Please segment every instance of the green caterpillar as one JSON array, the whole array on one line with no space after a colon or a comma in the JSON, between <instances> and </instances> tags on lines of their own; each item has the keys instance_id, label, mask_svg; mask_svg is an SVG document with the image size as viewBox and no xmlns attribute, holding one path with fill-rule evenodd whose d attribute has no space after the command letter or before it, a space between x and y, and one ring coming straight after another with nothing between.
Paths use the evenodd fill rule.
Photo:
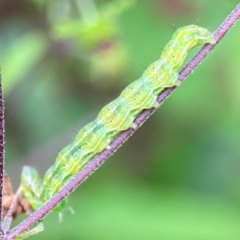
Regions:
<instances>
[{"instance_id":1,"label":"green caterpillar","mask_svg":"<svg viewBox=\"0 0 240 240\"><path fill-rule=\"evenodd\" d=\"M158 107L157 98L162 91L167 88L179 85L178 72L182 65L188 52L196 46L208 43L213 44L215 41L212 34L206 29L194 25L190 25L178 29L164 49L160 58L149 66L140 78L132 83L124 89L120 96L105 106L100 112L95 120L91 122L81 129L72 143L64 148L59 154L53 166L48 169L43 180L34 168L28 166L24 166L21 178L21 186L23 194L35 210L39 208L50 199L62 188L97 155L105 149L110 148L110 144L119 134L128 129L137 127L134 121L136 117L142 110L154 107ZM64 208L67 206L67 198L53 210L59 212L60 218Z\"/></svg>"}]
</instances>

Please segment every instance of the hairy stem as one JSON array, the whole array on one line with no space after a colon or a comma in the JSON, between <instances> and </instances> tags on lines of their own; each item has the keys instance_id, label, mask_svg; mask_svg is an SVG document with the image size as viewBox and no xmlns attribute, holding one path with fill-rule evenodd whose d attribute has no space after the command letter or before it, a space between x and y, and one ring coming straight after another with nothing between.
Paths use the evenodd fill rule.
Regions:
<instances>
[{"instance_id":1,"label":"hairy stem","mask_svg":"<svg viewBox=\"0 0 240 240\"><path fill-rule=\"evenodd\" d=\"M29 229L47 215L51 210L74 190L78 186L85 180L119 148L136 130L130 128L121 134L112 142L110 150L105 150L101 153L92 161L79 173L62 189L50 200L44 205L16 227L7 234L7 239L11 239L15 237L19 234ZM237 21L240 17L240 3L235 9L222 24L215 33L214 35L216 42L214 45L206 44L195 56L182 70L179 75L179 80L184 81L188 75L190 75L193 71L211 51L215 46L232 27ZM148 110L145 110L134 120L138 127L140 127L156 109L153 108ZM158 98L159 104L162 104L169 95L174 91L176 87L172 87L161 92Z\"/></svg>"},{"instance_id":2,"label":"hairy stem","mask_svg":"<svg viewBox=\"0 0 240 240\"><path fill-rule=\"evenodd\" d=\"M7 215L6 215L2 224L2 228L3 232L7 232L9 229L13 218L12 215L15 207L21 195L21 190L22 192L21 188L19 188L16 193L14 197L9 210L8 211Z\"/></svg>"},{"instance_id":3,"label":"hairy stem","mask_svg":"<svg viewBox=\"0 0 240 240\"><path fill-rule=\"evenodd\" d=\"M2 208L3 186L3 182L4 164L4 107L2 89L2 83L1 72L0 75L0 229L2 229L1 225L2 221Z\"/></svg>"}]
</instances>

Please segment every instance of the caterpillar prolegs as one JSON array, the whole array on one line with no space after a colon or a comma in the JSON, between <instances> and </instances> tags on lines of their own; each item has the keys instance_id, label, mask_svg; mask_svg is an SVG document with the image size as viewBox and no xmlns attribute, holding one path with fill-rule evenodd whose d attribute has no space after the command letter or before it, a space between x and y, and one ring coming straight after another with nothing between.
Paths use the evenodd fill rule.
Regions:
<instances>
[{"instance_id":1,"label":"caterpillar prolegs","mask_svg":"<svg viewBox=\"0 0 240 240\"><path fill-rule=\"evenodd\" d=\"M124 89L120 96L105 106L99 113L96 119L88 124L80 130L73 142L62 150L57 157L56 161L53 166L48 169L43 180L34 168L26 166L23 169L21 180L21 185L24 196L30 203L34 209L37 209L52 197L62 188L87 164L98 154L105 149L110 147L110 143L122 132L127 129L136 127L134 120L139 113L143 110L158 106L157 101L157 97L164 89L179 85L178 72L182 65L188 52L196 46L208 43L213 44L215 41L212 34L207 30L195 25L190 25L178 29L173 36L164 49L160 58L148 67L140 78L132 83ZM61 214L62 210L66 207L67 201L66 199L53 209Z\"/></svg>"}]
</instances>

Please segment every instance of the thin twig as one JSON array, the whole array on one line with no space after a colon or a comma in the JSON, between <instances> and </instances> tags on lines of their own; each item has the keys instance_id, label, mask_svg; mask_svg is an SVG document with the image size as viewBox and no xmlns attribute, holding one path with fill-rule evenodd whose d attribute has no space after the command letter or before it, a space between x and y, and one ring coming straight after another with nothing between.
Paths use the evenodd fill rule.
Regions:
<instances>
[{"instance_id":1,"label":"thin twig","mask_svg":"<svg viewBox=\"0 0 240 240\"><path fill-rule=\"evenodd\" d=\"M7 215L6 215L2 224L2 229L5 234L9 229L13 218L12 215L13 217L13 212L16 205L21 195L21 190L22 192L21 188L19 188L16 193L12 202L9 210L8 211Z\"/></svg>"},{"instance_id":2,"label":"thin twig","mask_svg":"<svg viewBox=\"0 0 240 240\"><path fill-rule=\"evenodd\" d=\"M38 210L12 230L11 230L7 236L7 239L11 239L30 228L44 217L59 203L67 196L79 185L85 180L118 149L135 131L134 129L130 128L121 134L112 142L110 150L105 150L100 154L93 160L77 175L61 190L50 200ZM213 46L208 44L204 46L186 66L179 74L179 80L184 81L202 61L210 52L215 46L222 38L232 27L236 23L240 16L240 3L235 9L222 24L219 28L214 35L216 42ZM135 123L140 127L155 110L153 109L145 110L135 119ZM158 99L159 104L162 104L166 99L175 89L175 87L164 90L159 96Z\"/></svg>"},{"instance_id":3,"label":"thin twig","mask_svg":"<svg viewBox=\"0 0 240 240\"><path fill-rule=\"evenodd\" d=\"M0 231L2 228L1 229L2 215L2 209L3 191L3 182L4 164L4 107L2 89L2 84L1 71L0 74Z\"/></svg>"}]
</instances>

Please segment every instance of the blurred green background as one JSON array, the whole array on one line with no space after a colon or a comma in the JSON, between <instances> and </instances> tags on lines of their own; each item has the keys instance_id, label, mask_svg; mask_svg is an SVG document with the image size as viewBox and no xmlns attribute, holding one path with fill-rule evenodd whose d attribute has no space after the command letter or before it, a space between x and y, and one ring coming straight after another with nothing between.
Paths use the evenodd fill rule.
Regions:
<instances>
[{"instance_id":1,"label":"blurred green background","mask_svg":"<svg viewBox=\"0 0 240 240\"><path fill-rule=\"evenodd\" d=\"M44 219L45 231L31 239L60 239L113 240L134 239L138 240L155 239L168 240L185 239L240 239L240 67L240 23L238 23L188 79L120 150L71 195L71 204L75 211L75 215L65 212L64 221L60 226L57 213L52 213ZM118 95L127 84L138 78L149 64L158 59L162 49L173 34L174 28L197 23L213 32L234 8L238 4L239 0L201 0L197 1L183 0L116 1L62 0L24 0L20 1L6 0L1 2L0 15L0 48L5 106L6 144L6 171L12 179L14 188L18 187L22 166L28 164L38 169L43 174L54 162L58 152L66 145L70 143L80 128L93 119L103 106ZM188 59L195 54L199 47L189 54ZM23 216L16 220L14 224L22 220Z\"/></svg>"}]
</instances>

